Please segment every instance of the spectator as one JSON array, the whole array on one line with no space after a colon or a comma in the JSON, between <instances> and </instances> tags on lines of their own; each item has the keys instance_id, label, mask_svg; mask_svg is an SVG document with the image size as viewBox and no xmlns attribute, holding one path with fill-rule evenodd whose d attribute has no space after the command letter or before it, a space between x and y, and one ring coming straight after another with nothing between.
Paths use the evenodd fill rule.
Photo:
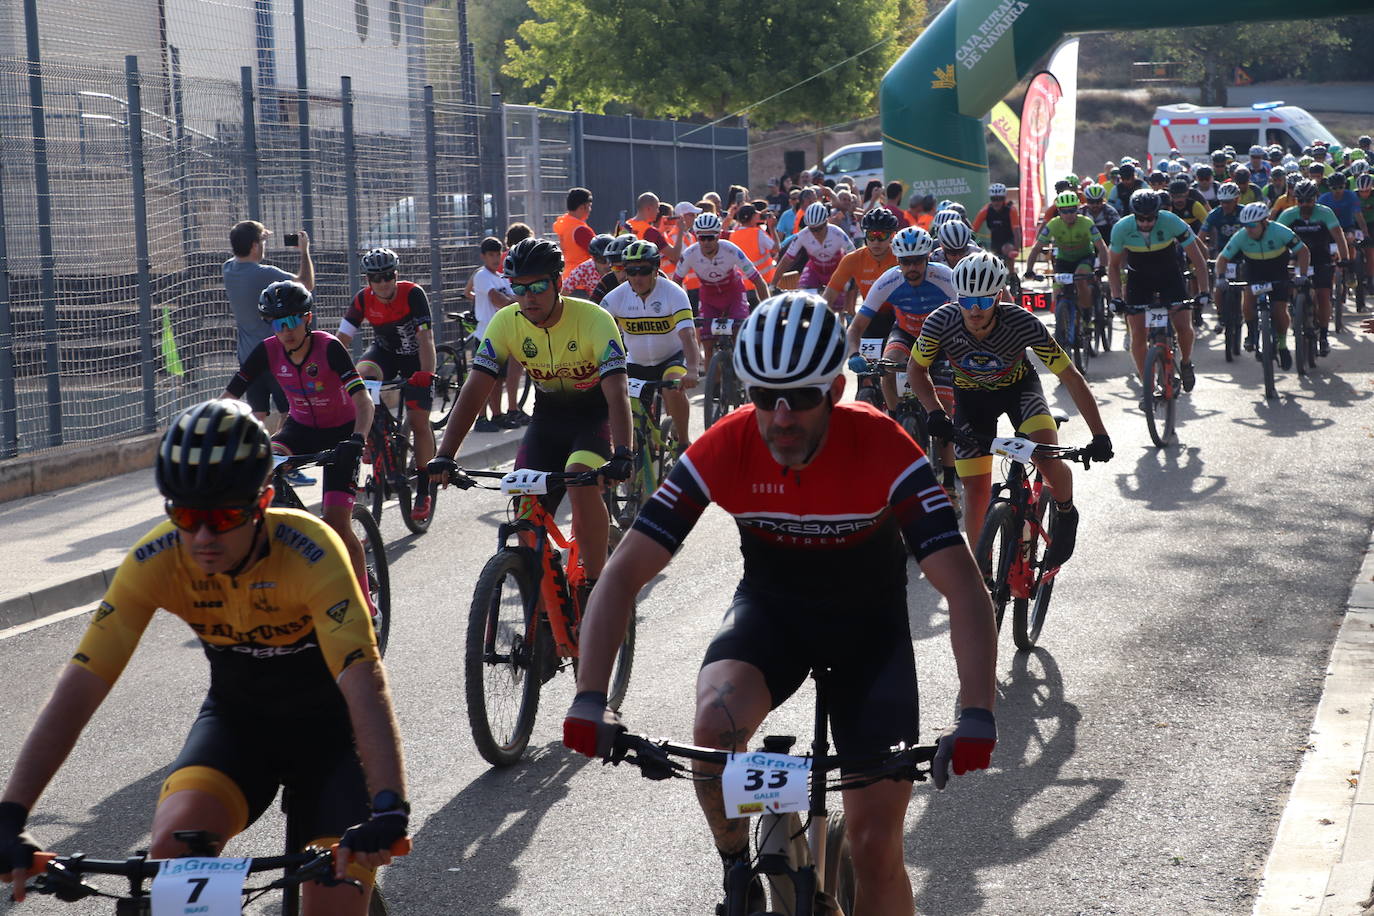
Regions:
<instances>
[{"instance_id":1,"label":"spectator","mask_svg":"<svg viewBox=\"0 0 1374 916\"><path fill-rule=\"evenodd\" d=\"M913 191L910 197L906 215L909 220L909 225L913 225L928 231L935 214L936 202L934 195Z\"/></svg>"},{"instance_id":2,"label":"spectator","mask_svg":"<svg viewBox=\"0 0 1374 916\"><path fill-rule=\"evenodd\" d=\"M629 228L638 238L653 242L661 247L666 241L658 230L654 227L658 219L660 201L653 192L644 192L637 198L637 212L636 216L626 221Z\"/></svg>"},{"instance_id":3,"label":"spectator","mask_svg":"<svg viewBox=\"0 0 1374 916\"><path fill-rule=\"evenodd\" d=\"M779 213L787 203L786 193L782 189L782 184L776 179L770 179L768 183L768 189L766 197L766 201L767 207L775 213ZM787 181L784 177L783 182Z\"/></svg>"},{"instance_id":4,"label":"spectator","mask_svg":"<svg viewBox=\"0 0 1374 916\"><path fill-rule=\"evenodd\" d=\"M809 186L804 188L799 192L796 206L779 220L778 231L780 238L785 239L796 233L801 227L798 222L802 212L809 204L817 201L818 195L815 188Z\"/></svg>"},{"instance_id":5,"label":"spectator","mask_svg":"<svg viewBox=\"0 0 1374 916\"><path fill-rule=\"evenodd\" d=\"M902 200L905 188L901 181L893 180L886 185L884 207L896 215L900 224L899 229L912 224L910 219L902 205Z\"/></svg>"},{"instance_id":6,"label":"spectator","mask_svg":"<svg viewBox=\"0 0 1374 916\"><path fill-rule=\"evenodd\" d=\"M778 244L760 223L761 213L751 204L745 204L738 209L736 216L737 225L730 235L729 240L742 250L767 283L773 283L776 264L774 258ZM755 295L753 291L749 291L749 295L752 300ZM751 301L751 306L758 303Z\"/></svg>"},{"instance_id":7,"label":"spectator","mask_svg":"<svg viewBox=\"0 0 1374 916\"><path fill-rule=\"evenodd\" d=\"M853 240L861 235L856 209L856 197L848 190L842 190L837 193L835 206L830 221L835 224Z\"/></svg>"},{"instance_id":8,"label":"spectator","mask_svg":"<svg viewBox=\"0 0 1374 916\"><path fill-rule=\"evenodd\" d=\"M236 224L228 234L233 256L223 264L223 280L237 327L237 357L241 365L258 344L271 335L258 312L259 296L269 284L284 280L297 281L312 293L315 285L314 267L310 252L310 240L307 232L299 231L300 270L294 275L282 269L263 263L266 238L274 234L261 223L253 220L244 220ZM266 420L270 405L275 404L277 412L271 427L278 427L288 407L284 393L268 372L256 378L243 395L257 419Z\"/></svg>"},{"instance_id":9,"label":"spectator","mask_svg":"<svg viewBox=\"0 0 1374 916\"><path fill-rule=\"evenodd\" d=\"M530 226L521 222L511 223L505 234L505 245L506 251L515 246L518 242L528 238L533 237L534 233Z\"/></svg>"},{"instance_id":10,"label":"spectator","mask_svg":"<svg viewBox=\"0 0 1374 916\"><path fill-rule=\"evenodd\" d=\"M874 206L883 203L883 194L884 186L880 179L871 179L866 185L862 201L862 208L865 212Z\"/></svg>"},{"instance_id":11,"label":"spectator","mask_svg":"<svg viewBox=\"0 0 1374 916\"><path fill-rule=\"evenodd\" d=\"M589 258L587 247L596 233L587 223L592 207L593 196L587 188L575 187L569 190L566 199L566 212L554 221L552 229L558 240L563 253L565 264L571 267L582 263Z\"/></svg>"},{"instance_id":12,"label":"spectator","mask_svg":"<svg viewBox=\"0 0 1374 916\"><path fill-rule=\"evenodd\" d=\"M474 274L475 313L478 321L476 336L479 341L484 338L488 324L500 309L516 301L502 272L503 247L501 241L493 236L482 240L479 249L483 264ZM520 363L513 358L508 361L498 376L498 385L493 388L485 410L475 423L474 430L480 432L493 432L522 425L528 422L528 416L518 408L518 395L522 372ZM505 382L508 411L501 413L501 379Z\"/></svg>"}]
</instances>

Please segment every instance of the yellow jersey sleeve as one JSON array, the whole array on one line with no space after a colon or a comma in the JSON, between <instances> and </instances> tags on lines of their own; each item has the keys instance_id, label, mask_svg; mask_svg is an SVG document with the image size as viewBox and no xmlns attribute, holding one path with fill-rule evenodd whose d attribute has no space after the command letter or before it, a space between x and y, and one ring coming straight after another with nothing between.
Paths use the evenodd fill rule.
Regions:
<instances>
[{"instance_id":1,"label":"yellow jersey sleeve","mask_svg":"<svg viewBox=\"0 0 1374 916\"><path fill-rule=\"evenodd\" d=\"M1033 351L1036 355L1053 374L1060 375L1073 364L1067 354L1057 341L1047 335L1046 340L1032 347Z\"/></svg>"},{"instance_id":2,"label":"yellow jersey sleeve","mask_svg":"<svg viewBox=\"0 0 1374 916\"><path fill-rule=\"evenodd\" d=\"M312 527L311 536L330 542L331 549L300 578L300 600L313 614L315 632L321 652L336 681L348 667L360 661L378 662L380 658L369 608L343 542L328 525L310 516L308 520L293 518L293 523L300 528Z\"/></svg>"},{"instance_id":3,"label":"yellow jersey sleeve","mask_svg":"<svg viewBox=\"0 0 1374 916\"><path fill-rule=\"evenodd\" d=\"M179 549L179 532L169 520L158 525L142 538L123 560L104 596L91 618L83 637L70 662L96 675L111 686L116 682L132 656L158 605L148 584L171 575L169 564Z\"/></svg>"}]
</instances>

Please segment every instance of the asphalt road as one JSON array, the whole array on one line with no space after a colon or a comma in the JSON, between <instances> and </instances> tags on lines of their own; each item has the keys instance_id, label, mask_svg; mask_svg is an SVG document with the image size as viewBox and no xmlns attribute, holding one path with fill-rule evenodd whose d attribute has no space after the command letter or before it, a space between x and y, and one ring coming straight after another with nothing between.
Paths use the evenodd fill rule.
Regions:
<instances>
[{"instance_id":1,"label":"asphalt road","mask_svg":"<svg viewBox=\"0 0 1374 916\"><path fill-rule=\"evenodd\" d=\"M1311 383L1282 374L1279 401L1264 402L1256 362L1225 363L1217 346L1198 355L1198 387L1182 408L1181 446L1162 452L1151 448L1120 351L1094 362L1089 375L1115 441L1117 458L1076 477L1082 516L1078 552L1062 574L1040 651L1018 654L1005 633L999 662L998 741L993 770L954 779L944 794L918 785L907 822L907 858L922 913L1248 913L1290 781L1300 760L1334 632L1374 514L1371 456L1374 342L1346 336ZM711 913L721 873L688 784L646 782L631 769L602 767L561 749L560 720L573 691L566 673L546 686L529 758L511 770L492 771L478 757L469 738L461 676L463 627L476 574L492 551L504 504L493 493L448 494L428 536L407 537L394 513L383 525L392 542L395 619L388 662L404 737L414 810L415 853L383 873L393 912L415 914ZM163 615L32 819L35 832L52 848L115 858L144 843L156 792L198 705L205 677L202 657L184 626ZM641 598L638 651L624 716L632 730L689 739L694 672L741 570L731 521L713 508L675 561ZM84 625L80 617L0 641L0 666L8 672L0 755L6 768ZM923 735L928 740L950 720L956 688L945 614L936 594L922 581L910 589L911 630L922 680ZM280 848L281 816L272 811L230 850L268 855ZM765 731L806 735L811 710L805 691L767 721ZM105 913L95 904L60 908L45 899L14 912ZM1064 428L1067 443L1086 442L1086 428L1076 418Z\"/></svg>"}]
</instances>

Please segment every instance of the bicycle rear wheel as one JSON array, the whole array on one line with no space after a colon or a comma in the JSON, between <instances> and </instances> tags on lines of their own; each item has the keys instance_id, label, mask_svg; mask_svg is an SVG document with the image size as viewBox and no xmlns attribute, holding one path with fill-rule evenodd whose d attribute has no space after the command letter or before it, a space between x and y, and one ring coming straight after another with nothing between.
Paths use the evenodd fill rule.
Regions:
<instances>
[{"instance_id":1,"label":"bicycle rear wheel","mask_svg":"<svg viewBox=\"0 0 1374 916\"><path fill-rule=\"evenodd\" d=\"M1007 605L1011 597L1009 574L1019 546L1019 532L1015 530L1014 510L1010 503L1003 501L993 504L989 509L979 536L975 556L991 597L995 614L996 625L1000 630Z\"/></svg>"},{"instance_id":2,"label":"bicycle rear wheel","mask_svg":"<svg viewBox=\"0 0 1374 916\"><path fill-rule=\"evenodd\" d=\"M369 591L372 603L377 612L374 622L379 653L384 655L388 642L391 623L389 568L384 542L378 526L365 507L354 504L351 515L352 530L362 546L368 575Z\"/></svg>"},{"instance_id":3,"label":"bicycle rear wheel","mask_svg":"<svg viewBox=\"0 0 1374 916\"><path fill-rule=\"evenodd\" d=\"M1173 441L1176 399L1173 395L1174 383L1170 377L1172 370L1171 360L1165 359L1159 346L1151 346L1146 354L1144 378L1145 385L1144 400L1147 426L1151 439L1157 447L1164 448Z\"/></svg>"},{"instance_id":4,"label":"bicycle rear wheel","mask_svg":"<svg viewBox=\"0 0 1374 916\"><path fill-rule=\"evenodd\" d=\"M467 708L473 740L481 756L494 766L510 766L518 761L526 749L535 720L543 678L532 669L536 661L546 658L547 630L535 620L537 599L536 583L521 551L503 548L485 564L475 588L467 628L465 652L465 687Z\"/></svg>"},{"instance_id":5,"label":"bicycle rear wheel","mask_svg":"<svg viewBox=\"0 0 1374 916\"><path fill-rule=\"evenodd\" d=\"M414 498L408 481L400 490L399 495L403 521L408 530L417 535L422 535L429 530L437 509L440 487L430 485L430 513L424 520L418 520L413 517Z\"/></svg>"},{"instance_id":6,"label":"bicycle rear wheel","mask_svg":"<svg viewBox=\"0 0 1374 916\"><path fill-rule=\"evenodd\" d=\"M466 375L466 364L460 360L457 349L448 345L436 346L436 361L433 398L430 416L431 427L436 430L444 427L450 417Z\"/></svg>"},{"instance_id":7,"label":"bicycle rear wheel","mask_svg":"<svg viewBox=\"0 0 1374 916\"><path fill-rule=\"evenodd\" d=\"M1100 352L1105 353L1111 350L1114 330L1113 325L1113 316L1106 306L1105 299L1099 287L1094 300L1094 323Z\"/></svg>"},{"instance_id":8,"label":"bicycle rear wheel","mask_svg":"<svg viewBox=\"0 0 1374 916\"><path fill-rule=\"evenodd\" d=\"M1013 614L1013 640L1019 650L1030 650L1036 646L1044 624L1055 580L1038 583L1031 600L1015 600ZM1046 533L1052 543L1058 523L1058 513L1050 508L1052 497L1047 488L1035 508L1036 518L1042 526L1048 525ZM1040 567L1042 563L1045 543L1037 535L1030 539L1027 561L1038 582L1043 571Z\"/></svg>"},{"instance_id":9,"label":"bicycle rear wheel","mask_svg":"<svg viewBox=\"0 0 1374 916\"><path fill-rule=\"evenodd\" d=\"M867 403L881 410L884 408L883 397L878 387L874 386L861 386L857 388L855 395L855 400Z\"/></svg>"}]
</instances>

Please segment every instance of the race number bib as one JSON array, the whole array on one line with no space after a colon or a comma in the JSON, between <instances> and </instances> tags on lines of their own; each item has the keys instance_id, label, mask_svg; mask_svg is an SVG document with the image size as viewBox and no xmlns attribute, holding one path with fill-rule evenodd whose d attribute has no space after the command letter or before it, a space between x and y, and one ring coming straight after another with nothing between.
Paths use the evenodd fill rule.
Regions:
<instances>
[{"instance_id":1,"label":"race number bib","mask_svg":"<svg viewBox=\"0 0 1374 916\"><path fill-rule=\"evenodd\" d=\"M637 398L641 396L646 382L644 379L630 378L627 382L628 393L630 397Z\"/></svg>"},{"instance_id":2,"label":"race number bib","mask_svg":"<svg viewBox=\"0 0 1374 916\"><path fill-rule=\"evenodd\" d=\"M381 405L381 399L382 381L370 379L363 379L363 383L374 405Z\"/></svg>"},{"instance_id":3,"label":"race number bib","mask_svg":"<svg viewBox=\"0 0 1374 916\"><path fill-rule=\"evenodd\" d=\"M735 323L734 319L722 318L716 318L711 320L711 331L713 335L727 336L733 334Z\"/></svg>"},{"instance_id":4,"label":"race number bib","mask_svg":"<svg viewBox=\"0 0 1374 916\"><path fill-rule=\"evenodd\" d=\"M549 472L529 470L515 470L501 479L499 488L503 494L511 496L544 495L548 493L548 482Z\"/></svg>"},{"instance_id":5,"label":"race number bib","mask_svg":"<svg viewBox=\"0 0 1374 916\"><path fill-rule=\"evenodd\" d=\"M875 360L881 358L885 338L861 338L859 350L859 354L866 359Z\"/></svg>"},{"instance_id":6,"label":"race number bib","mask_svg":"<svg viewBox=\"0 0 1374 916\"><path fill-rule=\"evenodd\" d=\"M909 374L905 371L896 372L896 383L898 395L903 398L911 396L912 392Z\"/></svg>"},{"instance_id":7,"label":"race number bib","mask_svg":"<svg viewBox=\"0 0 1374 916\"><path fill-rule=\"evenodd\" d=\"M240 916L243 906L242 893L251 860L246 858L183 858L163 861L153 881L151 892L151 909L154 916Z\"/></svg>"},{"instance_id":8,"label":"race number bib","mask_svg":"<svg viewBox=\"0 0 1374 916\"><path fill-rule=\"evenodd\" d=\"M1147 310L1146 317L1146 324L1148 328L1162 328L1167 327L1169 319L1169 314L1168 309L1160 308L1152 308Z\"/></svg>"},{"instance_id":9,"label":"race number bib","mask_svg":"<svg viewBox=\"0 0 1374 916\"><path fill-rule=\"evenodd\" d=\"M1030 462L1038 445L1034 441L1017 437L1009 437L1007 438L994 438L990 449L993 454L1011 459L1024 464Z\"/></svg>"},{"instance_id":10,"label":"race number bib","mask_svg":"<svg viewBox=\"0 0 1374 916\"><path fill-rule=\"evenodd\" d=\"M1227 265L1226 276L1229 279L1235 279L1237 276L1237 271L1238 265L1233 263Z\"/></svg>"},{"instance_id":11,"label":"race number bib","mask_svg":"<svg viewBox=\"0 0 1374 916\"><path fill-rule=\"evenodd\" d=\"M1339 256L1339 247L1337 243L1333 242L1329 244L1329 251L1332 256Z\"/></svg>"},{"instance_id":12,"label":"race number bib","mask_svg":"<svg viewBox=\"0 0 1374 916\"><path fill-rule=\"evenodd\" d=\"M1069 285L1074 283L1075 279L1075 275L1071 273L1058 273L1054 275L1055 282L1062 285Z\"/></svg>"},{"instance_id":13,"label":"race number bib","mask_svg":"<svg viewBox=\"0 0 1374 916\"><path fill-rule=\"evenodd\" d=\"M1249 288L1252 293L1257 294L1267 293L1272 291L1273 287L1273 283L1253 283Z\"/></svg>"},{"instance_id":14,"label":"race number bib","mask_svg":"<svg viewBox=\"0 0 1374 916\"><path fill-rule=\"evenodd\" d=\"M812 759L760 751L732 755L721 776L726 817L731 818L758 816L766 812L781 813L806 810L808 806L808 781L811 770Z\"/></svg>"}]
</instances>

